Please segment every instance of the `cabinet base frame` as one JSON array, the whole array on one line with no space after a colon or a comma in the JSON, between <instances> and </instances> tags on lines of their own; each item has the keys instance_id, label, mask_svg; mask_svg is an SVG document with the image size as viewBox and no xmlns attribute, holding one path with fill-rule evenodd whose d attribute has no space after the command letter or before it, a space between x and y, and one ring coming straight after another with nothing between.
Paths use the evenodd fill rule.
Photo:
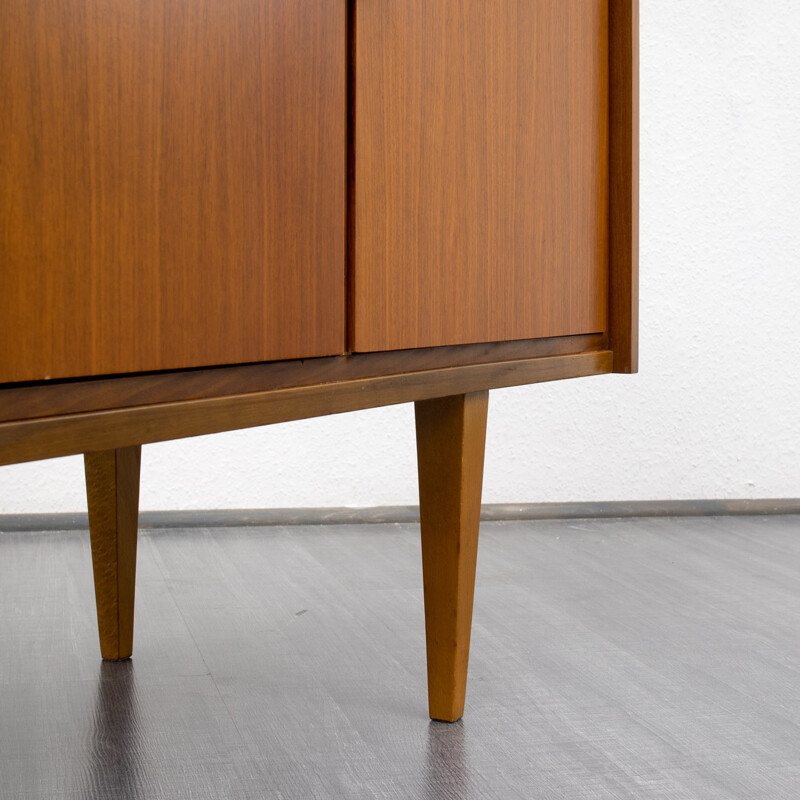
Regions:
<instances>
[{"instance_id":1,"label":"cabinet base frame","mask_svg":"<svg viewBox=\"0 0 800 800\"><path fill-rule=\"evenodd\" d=\"M471 363L359 377L358 370L369 358L352 355L333 365L342 372L326 382L302 383L303 362L289 369L298 379L294 385L229 394L209 392L208 396L165 401L141 397L140 404L101 408L0 422L0 465L84 452L101 655L104 659L121 660L132 655L140 462L142 444L404 402L415 402L418 459L430 717L451 722L461 718L464 708L476 564L486 422L489 389L612 372L613 353L594 348L583 352ZM37 386L33 391L46 393L48 386Z\"/></svg>"},{"instance_id":2,"label":"cabinet base frame","mask_svg":"<svg viewBox=\"0 0 800 800\"><path fill-rule=\"evenodd\" d=\"M143 393L134 393L122 404L36 416L25 416L0 422L0 465L120 448L420 400L499 388L611 373L614 360L612 352L590 343L589 351L429 368L423 361L420 369L412 361L403 363L403 371L386 372L386 362L377 362L382 372L361 377L356 367L374 362L370 355L353 355L339 358L227 368L226 374L256 370L268 375L278 371L283 377L278 387L237 391L215 385L213 370L207 371L209 386L205 395L161 400ZM0 399L17 394L16 405L24 412L25 397L61 391L64 384L0 389ZM308 384L305 374L315 369L317 360L332 365L328 373ZM104 379L110 393L116 383L135 379L123 377ZM193 377L191 371L177 374L191 386Z\"/></svg>"}]
</instances>

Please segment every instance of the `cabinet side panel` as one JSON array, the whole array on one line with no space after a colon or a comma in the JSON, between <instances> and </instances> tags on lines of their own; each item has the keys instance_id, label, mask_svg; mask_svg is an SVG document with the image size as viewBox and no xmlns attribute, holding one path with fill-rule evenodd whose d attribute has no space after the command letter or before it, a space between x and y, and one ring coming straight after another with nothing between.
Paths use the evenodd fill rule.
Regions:
<instances>
[{"instance_id":1,"label":"cabinet side panel","mask_svg":"<svg viewBox=\"0 0 800 800\"><path fill-rule=\"evenodd\" d=\"M607 330L608 244L608 0L445 0L433 3L422 0L356 0L354 228L350 292L354 315L351 346L359 351L418 347L599 332Z\"/></svg>"},{"instance_id":2,"label":"cabinet side panel","mask_svg":"<svg viewBox=\"0 0 800 800\"><path fill-rule=\"evenodd\" d=\"M638 341L639 175L639 0L609 0L610 56L610 346L614 354L614 372L633 373L638 370Z\"/></svg>"},{"instance_id":3,"label":"cabinet side panel","mask_svg":"<svg viewBox=\"0 0 800 800\"><path fill-rule=\"evenodd\" d=\"M0 127L0 382L248 362L341 353L344 347L345 227L345 0L4 0L0 9L0 74L3 82Z\"/></svg>"}]
</instances>

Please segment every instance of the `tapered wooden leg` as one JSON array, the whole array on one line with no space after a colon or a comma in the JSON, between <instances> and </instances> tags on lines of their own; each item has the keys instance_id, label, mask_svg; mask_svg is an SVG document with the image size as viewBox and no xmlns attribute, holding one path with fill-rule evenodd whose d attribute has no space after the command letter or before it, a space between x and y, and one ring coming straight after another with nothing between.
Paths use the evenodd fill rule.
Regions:
<instances>
[{"instance_id":1,"label":"tapered wooden leg","mask_svg":"<svg viewBox=\"0 0 800 800\"><path fill-rule=\"evenodd\" d=\"M134 446L114 450L86 453L84 457L94 577L101 655L106 660L123 660L132 655L135 581L141 446Z\"/></svg>"},{"instance_id":2,"label":"tapered wooden leg","mask_svg":"<svg viewBox=\"0 0 800 800\"><path fill-rule=\"evenodd\" d=\"M481 500L488 391L417 402L415 406L418 460L428 675L429 708L431 719L452 722L463 716L467 675Z\"/></svg>"}]
</instances>

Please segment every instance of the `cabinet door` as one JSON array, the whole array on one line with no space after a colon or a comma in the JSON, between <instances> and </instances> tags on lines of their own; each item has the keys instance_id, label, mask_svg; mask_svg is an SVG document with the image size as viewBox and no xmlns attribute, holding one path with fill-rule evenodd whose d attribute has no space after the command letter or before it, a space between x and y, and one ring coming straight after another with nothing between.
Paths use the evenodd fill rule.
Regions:
<instances>
[{"instance_id":1,"label":"cabinet door","mask_svg":"<svg viewBox=\"0 0 800 800\"><path fill-rule=\"evenodd\" d=\"M608 0L356 0L353 270L351 277L351 346L357 350L379 350L603 332L607 325L608 233Z\"/></svg>"},{"instance_id":2,"label":"cabinet door","mask_svg":"<svg viewBox=\"0 0 800 800\"><path fill-rule=\"evenodd\" d=\"M2 0L0 14L0 382L167 369L334 354L344 349L345 249L346 0Z\"/></svg>"}]
</instances>

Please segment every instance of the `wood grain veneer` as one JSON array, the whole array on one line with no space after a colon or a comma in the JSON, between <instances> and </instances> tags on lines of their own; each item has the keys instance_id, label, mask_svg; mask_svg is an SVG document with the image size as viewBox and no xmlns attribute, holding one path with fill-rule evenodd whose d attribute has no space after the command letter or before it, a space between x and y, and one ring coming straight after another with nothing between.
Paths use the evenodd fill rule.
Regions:
<instances>
[{"instance_id":1,"label":"wood grain veneer","mask_svg":"<svg viewBox=\"0 0 800 800\"><path fill-rule=\"evenodd\" d=\"M639 150L639 0L609 0L610 57L610 260L609 329L615 372L632 373L638 371L638 348Z\"/></svg>"},{"instance_id":2,"label":"wood grain veneer","mask_svg":"<svg viewBox=\"0 0 800 800\"><path fill-rule=\"evenodd\" d=\"M0 119L0 382L176 368L333 354L344 351L345 251L346 0L5 0L0 6L0 73L3 85Z\"/></svg>"},{"instance_id":3,"label":"wood grain veneer","mask_svg":"<svg viewBox=\"0 0 800 800\"><path fill-rule=\"evenodd\" d=\"M607 330L608 227L608 0L468 0L432 3L427 0L356 0L354 26L354 139L351 258L350 345L356 352L581 333Z\"/></svg>"},{"instance_id":4,"label":"wood grain veneer","mask_svg":"<svg viewBox=\"0 0 800 800\"><path fill-rule=\"evenodd\" d=\"M0 123L0 465L84 452L101 651L105 659L125 659L132 651L141 444L412 401L416 406L430 710L433 719L455 721L464 708L477 548L488 389L636 369L637 0L391 0L8 0L0 9L0 71L7 83Z\"/></svg>"}]
</instances>

